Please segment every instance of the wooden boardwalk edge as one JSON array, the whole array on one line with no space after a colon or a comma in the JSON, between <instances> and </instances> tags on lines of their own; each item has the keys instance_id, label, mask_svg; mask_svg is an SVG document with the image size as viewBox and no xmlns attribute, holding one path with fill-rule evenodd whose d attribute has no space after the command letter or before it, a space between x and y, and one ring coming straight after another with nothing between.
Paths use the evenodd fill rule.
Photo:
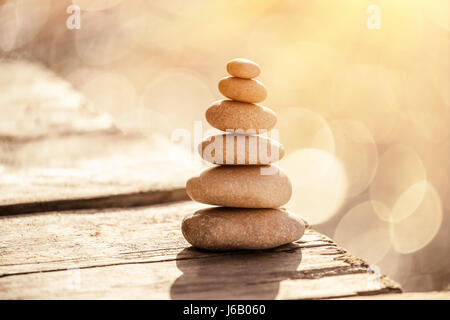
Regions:
<instances>
[{"instance_id":1,"label":"wooden boardwalk edge","mask_svg":"<svg viewBox=\"0 0 450 320\"><path fill-rule=\"evenodd\" d=\"M9 205L0 205L0 216L5 216L32 213L39 213L57 211L67 211L72 210L95 209L120 208L144 206L158 204L174 202L178 201L189 200L185 188L176 188L178 189L147 191L130 193L88 198L55 200L13 204Z\"/></svg>"},{"instance_id":2,"label":"wooden boardwalk edge","mask_svg":"<svg viewBox=\"0 0 450 320\"><path fill-rule=\"evenodd\" d=\"M269 250L250 251L210 252L193 248L185 241L179 229L183 217L206 206L190 201L184 201L151 206L117 209L76 210L65 213L53 212L0 217L0 299L263 299L321 299L399 293L401 289L399 285L385 277L372 273L367 263L353 256L330 239L309 227L300 241Z\"/></svg>"},{"instance_id":3,"label":"wooden boardwalk edge","mask_svg":"<svg viewBox=\"0 0 450 320\"><path fill-rule=\"evenodd\" d=\"M391 298L395 295L402 293L401 286L383 275L377 281L377 287L372 287L365 263L345 252L333 260L347 261L345 266L324 268L320 267L299 271L291 270L270 272L270 268L275 266L270 257L273 254L282 254L295 255L305 249L323 247L327 249L328 244L316 245L304 247L296 243L269 250L251 252L245 251L213 253L189 247L179 251L176 256L164 258L160 257L154 261L139 258L135 261L125 261L107 265L91 265L75 269L67 268L0 275L0 297L9 299L36 298L28 295L37 289L43 296L37 298L52 299L80 298L95 299L111 298L116 299L257 299L326 299L353 298L370 299L379 295L387 295ZM74 269L82 279L87 278L91 284L86 288L64 288ZM236 260L251 261L255 258L256 263L250 262L250 266L257 267L254 273L242 274L236 270ZM138 283L134 277L134 272L141 276L145 274L159 273L156 281ZM1 293L2 281L6 281L6 287L18 285L23 291L12 290ZM126 295L127 291L132 292L140 285L146 288L144 293ZM325 281L330 281L338 287L335 293L331 287L323 289ZM301 289L305 282L317 283L305 288L311 291ZM174 263L182 274L176 278L176 273L173 268ZM44 289L37 288L42 282L48 286ZM107 278L117 273L121 276L115 279ZM200 265L205 273L196 271ZM282 288L282 282L289 285ZM115 287L109 293L108 287ZM219 264L224 270L219 272ZM207 265L216 260L209 268ZM288 268L292 261L287 261ZM102 289L97 292L97 285ZM258 265L263 261L267 264Z\"/></svg>"}]
</instances>

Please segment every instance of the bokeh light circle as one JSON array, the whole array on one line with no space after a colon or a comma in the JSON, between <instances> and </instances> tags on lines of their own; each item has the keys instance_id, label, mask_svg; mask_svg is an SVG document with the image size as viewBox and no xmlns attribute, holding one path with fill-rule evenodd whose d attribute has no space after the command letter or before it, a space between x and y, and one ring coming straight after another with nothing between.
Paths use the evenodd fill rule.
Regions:
<instances>
[{"instance_id":1,"label":"bokeh light circle","mask_svg":"<svg viewBox=\"0 0 450 320\"><path fill-rule=\"evenodd\" d=\"M413 195L408 200L415 194L417 198L421 198L421 201L412 213L400 221L396 222L390 224L390 236L392 245L396 251L405 254L411 253L419 250L426 246L435 236L438 232L442 222L442 205L439 195L433 186L428 181L420 181L411 186L407 191ZM426 194L422 195L424 189Z\"/></svg>"},{"instance_id":2,"label":"bokeh light circle","mask_svg":"<svg viewBox=\"0 0 450 320\"><path fill-rule=\"evenodd\" d=\"M386 255L390 248L389 225L388 223L379 219L376 211L389 210L383 204L372 201L367 201L357 205L351 209L342 217L337 226L335 231L334 238L337 243L354 255L362 258L371 264L376 264Z\"/></svg>"},{"instance_id":3,"label":"bokeh light circle","mask_svg":"<svg viewBox=\"0 0 450 320\"><path fill-rule=\"evenodd\" d=\"M338 160L331 154L322 150L316 149L300 149L284 157L280 162L280 167L285 170L292 183L293 189L293 193L291 198L286 207L313 225L325 222L331 218L337 213L343 202L346 196L347 186L347 181L344 169Z\"/></svg>"},{"instance_id":4,"label":"bokeh light circle","mask_svg":"<svg viewBox=\"0 0 450 320\"><path fill-rule=\"evenodd\" d=\"M360 122L353 120L346 119L344 120L334 120L328 123L334 136L335 148L335 155L341 162L345 169L348 181L347 197L352 197L357 195L366 189L369 185L374 177L378 162L378 153L376 144L369 130Z\"/></svg>"},{"instance_id":5,"label":"bokeh light circle","mask_svg":"<svg viewBox=\"0 0 450 320\"><path fill-rule=\"evenodd\" d=\"M334 139L333 134L324 118L319 114L305 108L297 107L282 108L277 114L278 122L276 126L283 129L280 132L280 141L288 152L294 151L303 148L310 148L319 149L330 153L334 153Z\"/></svg>"},{"instance_id":6,"label":"bokeh light circle","mask_svg":"<svg viewBox=\"0 0 450 320\"><path fill-rule=\"evenodd\" d=\"M353 119L362 122L371 132L374 138L377 143L384 142L389 135L395 124L397 116L396 94L392 88L393 84L393 75L391 71L376 66L361 64L348 65L339 72L337 72L333 83L330 103L332 104L332 112L335 117Z\"/></svg>"},{"instance_id":7,"label":"bokeh light circle","mask_svg":"<svg viewBox=\"0 0 450 320\"><path fill-rule=\"evenodd\" d=\"M146 127L146 130L156 130L163 134L170 136L173 130L180 128L192 129L195 121L202 121L205 129L204 110L214 99L210 90L205 81L200 75L185 69L173 69L171 70L166 70L149 82L144 88L139 100L139 112L142 124L142 128Z\"/></svg>"},{"instance_id":8,"label":"bokeh light circle","mask_svg":"<svg viewBox=\"0 0 450 320\"><path fill-rule=\"evenodd\" d=\"M376 210L381 220L393 222L401 220L410 215L421 202L423 195L415 194L416 197L406 206L403 207L403 211L397 210L393 210L397 201L408 188L415 183L426 179L426 171L420 158L413 149L403 145L394 145L382 154L379 160L377 171L370 187L370 196L371 200L381 203L389 209L388 211L380 211ZM410 198L407 194L403 196Z\"/></svg>"}]
</instances>

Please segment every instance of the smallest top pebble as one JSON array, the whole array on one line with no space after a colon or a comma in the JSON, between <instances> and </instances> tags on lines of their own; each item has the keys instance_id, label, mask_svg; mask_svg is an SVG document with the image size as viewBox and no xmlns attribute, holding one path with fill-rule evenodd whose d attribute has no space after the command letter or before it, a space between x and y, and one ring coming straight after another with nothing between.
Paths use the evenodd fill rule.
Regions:
<instances>
[{"instance_id":1,"label":"smallest top pebble","mask_svg":"<svg viewBox=\"0 0 450 320\"><path fill-rule=\"evenodd\" d=\"M230 60L227 64L227 72L232 76L247 79L256 78L260 73L260 69L259 65L252 61L244 58L237 58Z\"/></svg>"}]
</instances>

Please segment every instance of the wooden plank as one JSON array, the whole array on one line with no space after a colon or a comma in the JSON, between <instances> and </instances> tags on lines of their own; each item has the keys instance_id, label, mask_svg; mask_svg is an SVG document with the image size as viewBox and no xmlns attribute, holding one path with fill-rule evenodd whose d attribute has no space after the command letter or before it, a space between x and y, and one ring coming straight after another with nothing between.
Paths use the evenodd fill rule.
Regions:
<instances>
[{"instance_id":1,"label":"wooden plank","mask_svg":"<svg viewBox=\"0 0 450 320\"><path fill-rule=\"evenodd\" d=\"M199 298L212 299L273 299L322 298L401 291L399 286L383 276L379 277L370 273L365 262L350 255L328 238L309 228L300 241L271 250L251 252L245 251L219 253L192 249L181 235L180 224L184 215L205 206L188 201L166 205L115 210L70 211L64 214L54 213L0 217L0 299L32 298L96 298L195 299Z\"/></svg>"},{"instance_id":2,"label":"wooden plank","mask_svg":"<svg viewBox=\"0 0 450 320\"><path fill-rule=\"evenodd\" d=\"M180 264L182 260L153 263L140 263L94 268L43 273L36 273L0 279L0 298L5 299L127 299L291 299L324 298L354 295L362 293L373 294L385 291L394 291L393 287L388 287L384 282L376 283L365 273L360 272L310 275L304 271L292 269L287 270L283 263L301 264L298 256L289 257L290 253L284 253L266 261L266 254L255 254L224 256L208 259L189 259Z\"/></svg>"},{"instance_id":3,"label":"wooden plank","mask_svg":"<svg viewBox=\"0 0 450 320\"><path fill-rule=\"evenodd\" d=\"M181 219L186 215L206 206L189 201L174 204L160 205L143 208L134 208L115 210L100 210L60 213L48 213L40 215L25 215L1 218L0 230L2 246L0 248L0 276L18 273L39 272L69 268L75 265L79 267L99 266L111 263L146 262L170 259L175 259L177 253L188 245L180 232ZM331 250L327 246L332 241L317 233L307 233L302 239L301 246L313 248L326 246L320 250ZM343 266L342 262L336 260L332 266ZM191 252L196 258L200 252Z\"/></svg>"},{"instance_id":4,"label":"wooden plank","mask_svg":"<svg viewBox=\"0 0 450 320\"><path fill-rule=\"evenodd\" d=\"M0 206L0 215L11 215L27 213L73 210L80 209L111 208L115 208L141 206L152 204L157 204L185 200L189 199L184 187L176 187L171 185L169 190L163 190L159 189L152 191L146 191L123 194L117 194L100 197L84 198L61 200L30 202L20 203L9 205Z\"/></svg>"},{"instance_id":5,"label":"wooden plank","mask_svg":"<svg viewBox=\"0 0 450 320\"><path fill-rule=\"evenodd\" d=\"M373 296L365 296L361 295L352 297L342 298L338 298L341 299L364 300L370 299L373 300L432 300L450 300L450 291L431 291L429 292L410 292L390 294L381 294Z\"/></svg>"},{"instance_id":6,"label":"wooden plank","mask_svg":"<svg viewBox=\"0 0 450 320\"><path fill-rule=\"evenodd\" d=\"M82 209L112 207L125 207L137 205L144 205L188 199L184 189L186 180L195 173L198 167L174 163L170 158L170 144L165 147L161 143L157 146L147 139L143 139L124 137L105 137L83 137L83 144L88 145L92 148L101 147L101 154L86 155L86 152L79 150L80 158L63 155L59 165L22 167L18 168L5 168L0 174L0 215L59 210ZM82 143L73 137L70 142L64 141L64 147L70 149L71 143ZM50 146L55 144L47 141Z\"/></svg>"},{"instance_id":7,"label":"wooden plank","mask_svg":"<svg viewBox=\"0 0 450 320\"><path fill-rule=\"evenodd\" d=\"M194 173L199 167L172 161L171 154L173 147L170 141L159 136L125 135L116 126L108 114L97 112L89 102L67 82L40 65L24 61L6 60L0 62L0 109L3 115L0 120L0 215L87 208L122 207L151 204L188 199L184 189L186 179Z\"/></svg>"}]
</instances>

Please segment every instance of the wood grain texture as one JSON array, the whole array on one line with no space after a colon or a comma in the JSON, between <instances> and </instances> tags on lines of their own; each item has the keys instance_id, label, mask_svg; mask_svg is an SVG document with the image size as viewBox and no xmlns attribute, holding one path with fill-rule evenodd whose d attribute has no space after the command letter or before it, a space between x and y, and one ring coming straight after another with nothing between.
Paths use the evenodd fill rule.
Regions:
<instances>
[{"instance_id":1,"label":"wood grain texture","mask_svg":"<svg viewBox=\"0 0 450 320\"><path fill-rule=\"evenodd\" d=\"M432 291L428 292L410 292L390 294L381 294L373 296L360 296L362 295L352 297L342 298L338 298L341 299L364 300L370 299L371 300L450 300L450 291Z\"/></svg>"},{"instance_id":2,"label":"wood grain texture","mask_svg":"<svg viewBox=\"0 0 450 320\"><path fill-rule=\"evenodd\" d=\"M0 299L42 298L46 299L85 298L102 299L106 298L143 299L276 299L321 298L399 292L399 286L383 276L379 277L369 272L365 262L350 255L328 238L309 228L302 239L292 244L265 251L209 252L191 248L181 235L180 226L183 217L193 211L207 206L188 201L164 205L136 208L74 211L0 217Z\"/></svg>"},{"instance_id":3,"label":"wood grain texture","mask_svg":"<svg viewBox=\"0 0 450 320\"><path fill-rule=\"evenodd\" d=\"M115 207L126 207L138 205L144 205L188 199L184 189L186 180L199 169L181 164L175 164L170 158L170 145L158 144L150 140L117 136L97 136L95 137L71 138L70 141L64 141L64 149L75 149L72 155L68 154L51 157L48 162L59 160L57 164L11 167L0 168L0 215L61 210ZM98 149L98 152L91 154L85 152L85 148ZM50 145L55 145L50 141L45 141ZM76 149L79 143L81 149ZM35 152L30 152L31 158Z\"/></svg>"},{"instance_id":4,"label":"wood grain texture","mask_svg":"<svg viewBox=\"0 0 450 320\"><path fill-rule=\"evenodd\" d=\"M6 215L57 210L136 206L188 199L184 189L186 179L200 169L172 159L173 145L168 139L158 135L125 134L117 127L109 114L100 112L65 80L38 64L20 60L1 60L0 65L0 110L2 114L0 121L0 215Z\"/></svg>"}]
</instances>

